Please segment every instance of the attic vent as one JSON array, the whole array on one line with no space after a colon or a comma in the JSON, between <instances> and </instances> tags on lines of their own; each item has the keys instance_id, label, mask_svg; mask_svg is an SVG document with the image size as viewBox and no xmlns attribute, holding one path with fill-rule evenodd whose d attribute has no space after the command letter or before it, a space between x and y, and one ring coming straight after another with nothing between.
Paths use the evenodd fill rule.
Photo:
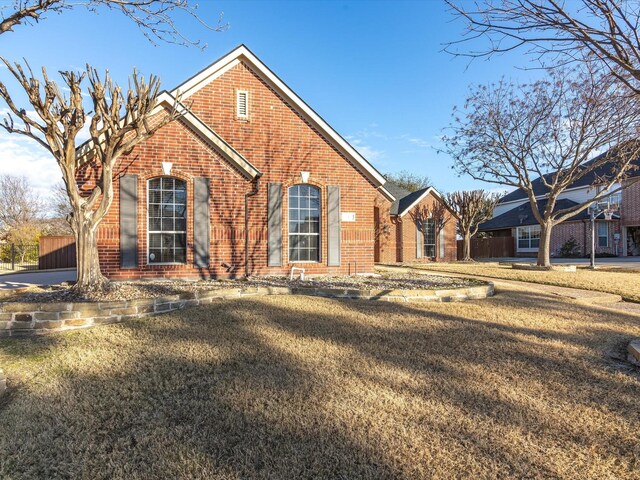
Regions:
<instances>
[{"instance_id":1,"label":"attic vent","mask_svg":"<svg viewBox=\"0 0 640 480\"><path fill-rule=\"evenodd\" d=\"M248 91L237 91L237 117L242 118L248 118Z\"/></svg>"}]
</instances>

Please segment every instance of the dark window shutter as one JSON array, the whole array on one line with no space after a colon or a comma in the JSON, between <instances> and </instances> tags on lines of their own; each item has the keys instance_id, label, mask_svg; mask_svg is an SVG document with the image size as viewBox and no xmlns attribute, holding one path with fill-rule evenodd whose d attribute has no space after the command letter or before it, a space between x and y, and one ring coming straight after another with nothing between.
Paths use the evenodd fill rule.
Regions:
<instances>
[{"instance_id":1,"label":"dark window shutter","mask_svg":"<svg viewBox=\"0 0 640 480\"><path fill-rule=\"evenodd\" d=\"M120 244L120 264L122 268L136 268L138 264L137 253L137 212L138 190L138 175L125 175L120 177L119 182L119 188Z\"/></svg>"},{"instance_id":2,"label":"dark window shutter","mask_svg":"<svg viewBox=\"0 0 640 480\"><path fill-rule=\"evenodd\" d=\"M209 179L202 177L194 178L194 213L193 217L194 227L194 265L199 268L207 268L209 264L210 230L210 192Z\"/></svg>"},{"instance_id":3,"label":"dark window shutter","mask_svg":"<svg viewBox=\"0 0 640 480\"><path fill-rule=\"evenodd\" d=\"M416 258L422 258L424 249L424 234L422 229L422 225L420 221L416 221Z\"/></svg>"},{"instance_id":4,"label":"dark window shutter","mask_svg":"<svg viewBox=\"0 0 640 480\"><path fill-rule=\"evenodd\" d=\"M341 239L340 197L340 186L327 186L327 197L328 211L327 215L328 223L328 266L340 266L341 260L341 247L340 243Z\"/></svg>"},{"instance_id":5,"label":"dark window shutter","mask_svg":"<svg viewBox=\"0 0 640 480\"><path fill-rule=\"evenodd\" d=\"M439 233L439 254L440 258L444 258L445 256L445 230L444 226L442 226Z\"/></svg>"},{"instance_id":6,"label":"dark window shutter","mask_svg":"<svg viewBox=\"0 0 640 480\"><path fill-rule=\"evenodd\" d=\"M278 183L268 183L268 266L282 266L282 184Z\"/></svg>"}]
</instances>

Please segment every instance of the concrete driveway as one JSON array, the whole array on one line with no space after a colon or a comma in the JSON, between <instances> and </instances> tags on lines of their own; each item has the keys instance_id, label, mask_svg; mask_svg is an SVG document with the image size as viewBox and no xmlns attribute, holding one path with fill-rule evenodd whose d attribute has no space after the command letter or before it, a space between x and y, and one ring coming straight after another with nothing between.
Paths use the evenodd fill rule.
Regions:
<instances>
[{"instance_id":1,"label":"concrete driveway","mask_svg":"<svg viewBox=\"0 0 640 480\"><path fill-rule=\"evenodd\" d=\"M76 281L76 269L67 269L65 270L41 271L33 271L21 273L12 273L0 275L0 290L8 290L32 286L47 285L52 285L67 281Z\"/></svg>"}]
</instances>

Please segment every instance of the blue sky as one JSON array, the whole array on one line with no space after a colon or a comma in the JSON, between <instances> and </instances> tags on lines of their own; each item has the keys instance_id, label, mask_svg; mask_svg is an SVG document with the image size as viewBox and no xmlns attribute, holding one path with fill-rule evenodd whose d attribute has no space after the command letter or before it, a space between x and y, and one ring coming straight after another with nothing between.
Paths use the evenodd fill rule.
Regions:
<instances>
[{"instance_id":1,"label":"blue sky","mask_svg":"<svg viewBox=\"0 0 640 480\"><path fill-rule=\"evenodd\" d=\"M179 17L178 22L188 36L202 39L209 47L204 50L165 44L151 45L132 23L116 13L93 14L82 10L50 15L38 25L19 27L14 32L0 37L0 54L12 60L28 59L33 67L46 66L51 76L60 70L81 68L87 61L99 69L107 68L123 86L134 66L144 74L154 73L160 76L166 89L172 88L239 44L244 43L382 172L409 170L429 176L440 191L481 187L494 188L454 174L450 157L436 152L442 130L449 124L452 108L463 103L469 84L495 81L502 77L523 78L531 74L518 68L526 65L526 60L517 54L473 63L441 52L444 42L459 39L464 26L451 16L443 2L435 0L411 1L230 1L202 0L199 9L200 16L214 25L221 11L230 28L222 33L208 31L186 17ZM0 173L27 174L43 195L59 175L55 163L37 146L15 136L0 133ZM0 78L7 79L7 69L0 69Z\"/></svg>"}]
</instances>

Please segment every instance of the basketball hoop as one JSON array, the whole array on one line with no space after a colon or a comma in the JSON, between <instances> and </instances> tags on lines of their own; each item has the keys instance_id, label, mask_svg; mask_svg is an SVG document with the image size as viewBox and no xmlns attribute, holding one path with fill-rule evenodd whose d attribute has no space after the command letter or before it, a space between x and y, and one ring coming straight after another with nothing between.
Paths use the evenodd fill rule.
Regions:
<instances>
[{"instance_id":1,"label":"basketball hoop","mask_svg":"<svg viewBox=\"0 0 640 480\"><path fill-rule=\"evenodd\" d=\"M612 220L614 212L613 210L608 209L603 212L605 220Z\"/></svg>"}]
</instances>

